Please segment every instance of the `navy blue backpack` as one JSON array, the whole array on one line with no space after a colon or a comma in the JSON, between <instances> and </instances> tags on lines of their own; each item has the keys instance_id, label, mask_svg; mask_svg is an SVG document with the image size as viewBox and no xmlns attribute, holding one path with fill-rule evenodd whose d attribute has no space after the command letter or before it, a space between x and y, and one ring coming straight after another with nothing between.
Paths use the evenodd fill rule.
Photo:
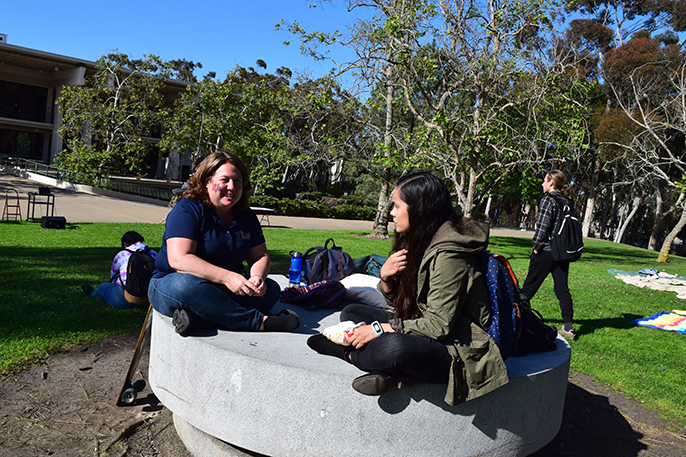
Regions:
<instances>
[{"instance_id":1,"label":"navy blue backpack","mask_svg":"<svg viewBox=\"0 0 686 457\"><path fill-rule=\"evenodd\" d=\"M508 261L502 255L485 252L477 255L482 270L485 274L490 300L492 315L492 322L487 331L499 348L504 360L514 353L521 331L521 318L520 309L521 301L516 277Z\"/></svg>"}]
</instances>

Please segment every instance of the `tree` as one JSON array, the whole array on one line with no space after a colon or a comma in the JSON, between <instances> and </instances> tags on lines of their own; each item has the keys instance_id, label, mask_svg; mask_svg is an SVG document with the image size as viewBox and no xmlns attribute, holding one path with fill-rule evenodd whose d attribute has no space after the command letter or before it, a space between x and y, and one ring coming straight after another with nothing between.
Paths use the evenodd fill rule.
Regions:
<instances>
[{"instance_id":1,"label":"tree","mask_svg":"<svg viewBox=\"0 0 686 457\"><path fill-rule=\"evenodd\" d=\"M161 144L164 150L190 154L193 161L217 150L229 150L240 156L252 169L251 177L259 190L263 191L290 183L313 185L318 182L330 183L341 178L342 166L356 148L355 139L358 135L359 125L357 118L358 102L329 77L316 80L300 80L291 86L292 73L286 68L278 68L275 74L260 73L253 68L237 67L222 81L207 77L189 88L177 102L173 117ZM258 59L257 65L264 70L267 63Z\"/></svg>"},{"instance_id":2,"label":"tree","mask_svg":"<svg viewBox=\"0 0 686 457\"><path fill-rule=\"evenodd\" d=\"M619 88L622 77L638 66L630 62L646 52L640 49L648 43L635 42L629 47L624 46L631 39L648 39L654 35L658 42L675 43L679 40L672 31L683 31L686 25L684 2L654 2L642 0L631 2L622 2L614 0L580 0L566 4L566 10L584 16L571 22L565 36L567 41L578 57L589 80L597 80L600 88L595 99L595 118L589 124L591 136L592 170L589 174L590 184L587 188L586 210L583 220L583 234L589 235L598 189L605 187L613 196L618 187L600 182L602 176L613 177L617 174L608 172L624 157L623 153L618 156L607 150L612 140L608 140L607 134L611 129L620 133L620 128L614 129L609 128L609 121L620 120L611 110L615 105L613 92L602 78L606 77ZM601 141L595 141L594 132L605 138ZM608 212L606 207L603 212L603 225ZM607 66L607 60L614 60L614 64ZM608 72L609 66L615 69Z\"/></svg>"},{"instance_id":3,"label":"tree","mask_svg":"<svg viewBox=\"0 0 686 457\"><path fill-rule=\"evenodd\" d=\"M332 76L352 75L356 86L351 92L357 97L361 92L370 92L365 108L367 116L363 120L364 141L368 147L360 148L360 152L370 152L365 158L357 157L358 163L367 167L368 171L380 181L376 215L371 236L381 238L388 237L389 214L392 204L390 196L394 181L411 167L410 157L421 161L414 148L405 142L412 134L403 125L402 110L393 66L391 62L397 50L397 43L393 36L384 32L387 27L392 27L394 12L385 8L382 2L367 3L355 1L345 1L348 11L365 10L364 14L358 18L350 28L349 34L345 36L337 30L330 33L318 31L306 31L297 21L287 26L288 30L300 38L302 52L318 60L331 59L338 70L332 70ZM357 57L350 62L336 62L328 55L326 47L339 45L352 50ZM405 15L414 14L410 8ZM276 27L286 26L283 22ZM407 154L410 149L415 154Z\"/></svg>"},{"instance_id":4,"label":"tree","mask_svg":"<svg viewBox=\"0 0 686 457\"><path fill-rule=\"evenodd\" d=\"M632 159L652 178L657 178L667 187L678 191L680 195L675 205L682 213L680 219L664 241L657 260L662 263L667 261L673 240L686 223L686 207L683 196L686 183L686 152L683 145L686 134L686 61L678 46L672 44L662 45L656 40L638 36L616 50L616 56L626 56L626 58L607 59L606 73L616 101L627 119L634 124L637 131L628 141L618 141L614 144L632 153Z\"/></svg>"},{"instance_id":5,"label":"tree","mask_svg":"<svg viewBox=\"0 0 686 457\"><path fill-rule=\"evenodd\" d=\"M489 170L498 169L503 175L516 166L566 154L578 148L575 122L567 122L576 114L565 110L571 106L573 112L579 105L559 102L574 85L560 84L560 60L551 65L546 32L550 32L548 12L555 6L543 1L522 2L516 1L480 3L460 0L443 0L436 2L409 0L348 0L348 10L362 9L372 20L357 20L349 37L316 33L301 33L307 43L339 43L356 51L355 71L388 83L400 96L415 121L414 134L420 141L417 152L423 156L421 163L452 179L453 190L465 215L472 215L478 185Z\"/></svg>"},{"instance_id":6,"label":"tree","mask_svg":"<svg viewBox=\"0 0 686 457\"><path fill-rule=\"evenodd\" d=\"M165 63L158 57L151 55L139 60L130 59L127 55L115 52L102 57L97 62L94 74L87 77L84 86L68 86L64 88L57 101L63 117L59 132L67 147L57 155L57 162L64 168L84 174L85 179L91 174L100 176L109 172L141 172L143 163L155 136L168 112L164 105L164 100L160 91L170 73Z\"/></svg>"},{"instance_id":7,"label":"tree","mask_svg":"<svg viewBox=\"0 0 686 457\"><path fill-rule=\"evenodd\" d=\"M246 163L252 165L255 181L259 187L268 186L278 175L277 167L260 167L256 165L277 157L285 151L281 121L273 114L280 112L279 101L282 93L288 89L290 73L289 69L279 69L276 74L260 74L253 68L237 67L222 80L207 77L188 88L175 103L173 114L167 124L167 129L160 144L165 151L189 154L193 163L209 154L218 150L229 150L241 157Z\"/></svg>"}]
</instances>

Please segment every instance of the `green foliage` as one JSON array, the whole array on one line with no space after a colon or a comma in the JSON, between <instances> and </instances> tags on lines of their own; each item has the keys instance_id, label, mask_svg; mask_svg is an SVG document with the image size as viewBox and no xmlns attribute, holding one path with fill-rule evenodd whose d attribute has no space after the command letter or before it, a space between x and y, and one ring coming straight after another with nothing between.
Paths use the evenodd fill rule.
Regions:
<instances>
[{"instance_id":1,"label":"green foliage","mask_svg":"<svg viewBox=\"0 0 686 457\"><path fill-rule=\"evenodd\" d=\"M236 67L223 81L207 78L187 88L175 103L173 114L167 124L168 128L159 146L164 150L190 154L193 162L217 150L231 151L243 159L252 169L251 177L258 189L269 188L279 177L282 165L289 162L282 133L284 124L278 115L284 94L287 94L289 82L283 70L278 74L260 74L251 68Z\"/></svg>"},{"instance_id":2,"label":"green foliage","mask_svg":"<svg viewBox=\"0 0 686 457\"><path fill-rule=\"evenodd\" d=\"M374 207L360 205L353 203L347 203L342 200L336 205L321 199L312 200L308 199L297 200L285 198L280 199L269 196L255 196L250 199L251 206L267 207L275 210L275 214L296 217L310 217L359 220L373 220L376 212Z\"/></svg>"},{"instance_id":3,"label":"green foliage","mask_svg":"<svg viewBox=\"0 0 686 457\"><path fill-rule=\"evenodd\" d=\"M328 78L301 81L290 87L290 70L283 68L277 70L276 74L261 74L251 68L236 67L223 81L207 78L188 88L177 102L167 131L160 145L164 150L190 154L193 161L217 150L229 150L240 156L252 169L251 177L259 192L280 187L284 178L299 183L331 182L331 169L349 155L359 128L355 120L357 116L357 101L344 92L339 84Z\"/></svg>"},{"instance_id":4,"label":"green foliage","mask_svg":"<svg viewBox=\"0 0 686 457\"><path fill-rule=\"evenodd\" d=\"M65 86L56 102L63 116L59 133L66 147L57 155L56 160L62 168L82 174L85 180L89 175L98 176L113 172L142 174L144 161L151 146L146 139L152 136L167 116L161 89L170 73L166 65L160 58L151 55L139 60L132 60L127 55L116 52L99 58L95 74L88 76L84 86Z\"/></svg>"}]
</instances>

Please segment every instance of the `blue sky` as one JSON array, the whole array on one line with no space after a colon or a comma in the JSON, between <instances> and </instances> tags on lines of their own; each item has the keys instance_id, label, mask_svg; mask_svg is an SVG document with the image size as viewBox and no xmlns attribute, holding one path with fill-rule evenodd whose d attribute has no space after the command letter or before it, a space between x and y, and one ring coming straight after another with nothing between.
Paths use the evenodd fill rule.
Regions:
<instances>
[{"instance_id":1,"label":"blue sky","mask_svg":"<svg viewBox=\"0 0 686 457\"><path fill-rule=\"evenodd\" d=\"M331 63L320 63L300 54L299 45L287 31L274 31L274 25L284 19L288 24L295 20L310 29L326 31L345 28L352 18L340 1L309 9L310 0L199 0L195 1L125 0L110 2L75 0L53 1L37 0L4 0L0 17L0 32L8 35L6 43L92 61L116 49L135 58L141 58L146 54L155 54L166 60L184 59L202 63L203 67L195 75L201 77L211 70L222 76L237 66L254 66L257 59L263 59L268 65L267 72L271 73L281 66L289 67L292 71L301 70L314 77L324 75L331 67ZM290 46L282 45L287 40L293 41Z\"/></svg>"}]
</instances>

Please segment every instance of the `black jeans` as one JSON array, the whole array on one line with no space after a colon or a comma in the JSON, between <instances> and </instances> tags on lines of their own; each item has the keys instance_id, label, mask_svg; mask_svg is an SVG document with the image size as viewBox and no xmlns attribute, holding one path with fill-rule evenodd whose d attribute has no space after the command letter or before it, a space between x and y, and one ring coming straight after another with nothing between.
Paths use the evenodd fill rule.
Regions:
<instances>
[{"instance_id":1,"label":"black jeans","mask_svg":"<svg viewBox=\"0 0 686 457\"><path fill-rule=\"evenodd\" d=\"M521 291L528 299L533 298L548 275L552 273L554 284L554 292L559 301L562 318L564 323L569 323L573 322L573 301L568 286L568 279L570 262L558 262L554 260L550 251L542 250L536 254L532 252L530 259L530 264L527 276Z\"/></svg>"},{"instance_id":2,"label":"black jeans","mask_svg":"<svg viewBox=\"0 0 686 457\"><path fill-rule=\"evenodd\" d=\"M371 341L360 350L351 350L350 355L350 361L359 369L369 372L380 372L387 375L399 374L411 376L422 382L431 383L447 383L452 359L446 347L442 342L429 338L410 334L386 332ZM387 323L390 315L382 309L364 305L353 304L344 308L340 317L341 321L364 322L368 324L376 320L381 323Z\"/></svg>"}]
</instances>

